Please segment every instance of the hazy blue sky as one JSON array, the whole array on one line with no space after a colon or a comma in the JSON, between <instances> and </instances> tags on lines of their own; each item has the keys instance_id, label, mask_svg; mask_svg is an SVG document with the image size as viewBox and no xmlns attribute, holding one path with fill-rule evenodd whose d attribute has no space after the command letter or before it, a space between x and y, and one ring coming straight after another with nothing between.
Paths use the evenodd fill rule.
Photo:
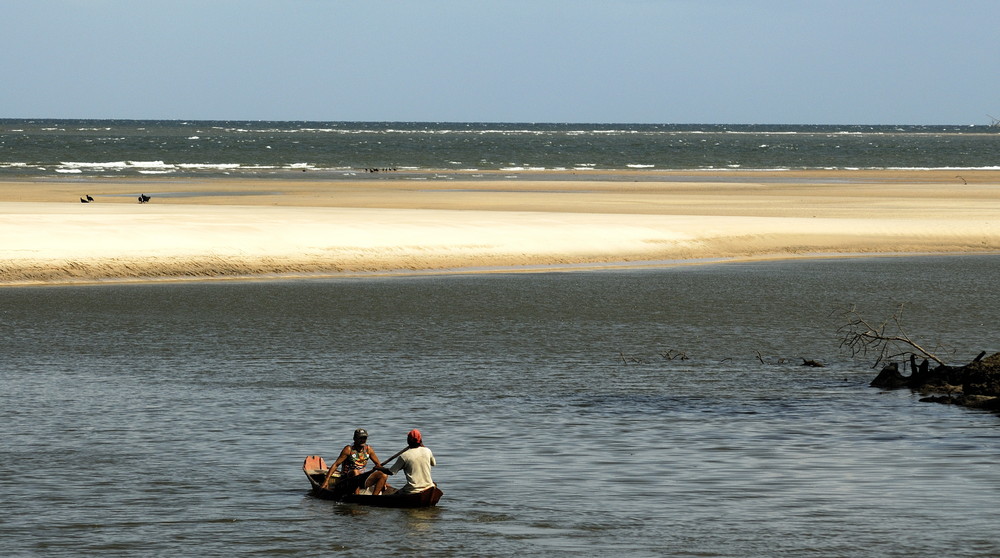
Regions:
<instances>
[{"instance_id":1,"label":"hazy blue sky","mask_svg":"<svg viewBox=\"0 0 1000 558\"><path fill-rule=\"evenodd\" d=\"M986 124L989 114L1000 117L1000 0L165 0L0 0L0 117L208 119L486 121L677 123Z\"/></svg>"}]
</instances>

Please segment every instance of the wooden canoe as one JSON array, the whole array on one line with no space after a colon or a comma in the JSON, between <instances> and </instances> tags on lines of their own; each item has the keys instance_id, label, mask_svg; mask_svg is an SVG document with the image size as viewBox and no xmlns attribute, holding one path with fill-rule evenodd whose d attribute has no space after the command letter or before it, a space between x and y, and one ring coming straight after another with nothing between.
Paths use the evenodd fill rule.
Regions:
<instances>
[{"instance_id":1,"label":"wooden canoe","mask_svg":"<svg viewBox=\"0 0 1000 558\"><path fill-rule=\"evenodd\" d=\"M328 468L322 457L313 455L306 458L303 464L303 470L311 485L311 494L318 498L362 505L381 507L404 508L419 508L435 506L444 493L436 486L418 493L404 494L397 493L389 495L360 495L338 490L336 486L320 488L325 478Z\"/></svg>"}]
</instances>

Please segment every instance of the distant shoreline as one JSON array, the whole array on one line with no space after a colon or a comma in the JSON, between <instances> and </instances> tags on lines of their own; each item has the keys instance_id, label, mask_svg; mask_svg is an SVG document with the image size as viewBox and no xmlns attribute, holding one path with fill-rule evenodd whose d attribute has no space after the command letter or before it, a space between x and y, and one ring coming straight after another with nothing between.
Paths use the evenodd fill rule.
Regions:
<instances>
[{"instance_id":1,"label":"distant shoreline","mask_svg":"<svg viewBox=\"0 0 1000 558\"><path fill-rule=\"evenodd\" d=\"M90 180L0 181L0 285L61 284L123 281L289 278L383 274L476 273L685 265L713 261L920 254L1000 253L1000 171L731 171L711 172L635 170L615 174L616 179L571 178L559 173L527 173L490 180L288 180L225 178L123 178ZM152 196L149 203L137 203L139 193ZM79 202L87 194L93 203Z\"/></svg>"},{"instance_id":2,"label":"distant shoreline","mask_svg":"<svg viewBox=\"0 0 1000 558\"><path fill-rule=\"evenodd\" d=\"M167 184L201 182L336 182L376 183L384 181L472 182L487 181L580 181L615 182L631 181L646 182L720 182L733 183L761 181L771 183L785 182L803 184L877 182L929 182L945 184L964 185L970 181L985 182L1000 180L1000 166L987 168L819 168L797 169L776 168L768 169L491 169L413 169L401 168L393 171L369 173L362 169L336 169L301 172L287 170L270 174L236 173L225 175L211 173L173 174L118 175L99 176L82 174L69 174L38 176L0 176L0 183L74 183L93 184L108 183Z\"/></svg>"},{"instance_id":3,"label":"distant shoreline","mask_svg":"<svg viewBox=\"0 0 1000 558\"><path fill-rule=\"evenodd\" d=\"M521 167L490 169L467 168L453 169L402 167L389 171L370 172L359 168L316 168L302 169L278 168L265 171L250 169L181 171L173 170L167 172L83 173L60 172L40 174L5 172L0 164L0 182L51 182L152 181L227 180L300 181L454 180L483 181L521 179L540 180L675 181L695 181L724 176L729 181L752 181L762 176L778 181L782 175L787 175L789 181L803 180L803 175L814 174L813 180L819 182L832 180L828 175L839 174L837 180L871 180L877 174L913 175L927 173L951 174L948 178L959 179L955 174L1000 172L1000 166L976 167L846 167L760 168L736 168L726 169L704 168L567 168Z\"/></svg>"}]
</instances>

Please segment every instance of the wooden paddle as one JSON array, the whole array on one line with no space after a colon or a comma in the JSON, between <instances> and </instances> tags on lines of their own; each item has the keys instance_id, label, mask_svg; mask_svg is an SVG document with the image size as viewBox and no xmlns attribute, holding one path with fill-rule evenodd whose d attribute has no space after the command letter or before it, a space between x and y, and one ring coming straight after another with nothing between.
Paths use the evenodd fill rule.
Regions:
<instances>
[{"instance_id":1,"label":"wooden paddle","mask_svg":"<svg viewBox=\"0 0 1000 558\"><path fill-rule=\"evenodd\" d=\"M386 465L411 448L408 446L395 454L389 458L381 461L381 468L387 468Z\"/></svg>"},{"instance_id":2,"label":"wooden paddle","mask_svg":"<svg viewBox=\"0 0 1000 558\"><path fill-rule=\"evenodd\" d=\"M408 446L395 454L386 460L381 460L381 468L387 469L386 464L390 462L395 459L411 447ZM325 489L332 475L330 470L332 470L332 465L331 465L324 480L320 487ZM379 468L375 468L372 470L376 470Z\"/></svg>"}]
</instances>

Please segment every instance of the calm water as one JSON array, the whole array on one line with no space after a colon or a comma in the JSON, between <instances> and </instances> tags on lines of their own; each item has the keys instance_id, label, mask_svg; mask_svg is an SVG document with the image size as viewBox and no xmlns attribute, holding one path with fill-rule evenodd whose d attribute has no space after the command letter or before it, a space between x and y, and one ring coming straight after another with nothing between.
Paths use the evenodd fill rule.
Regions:
<instances>
[{"instance_id":1,"label":"calm water","mask_svg":"<svg viewBox=\"0 0 1000 558\"><path fill-rule=\"evenodd\" d=\"M728 264L656 270L267 282L12 288L0 290L0 535L5 555L144 555L678 556L999 556L1000 417L923 402L908 392L882 392L866 386L876 372L839 350L833 309L852 303L881 318L905 301L908 331L962 362L983 350L1000 351L998 256ZM404 446L405 431L418 426L439 459L434 476L446 493L438 509L412 511L368 509L312 499L299 466L308 453L332 457L358 426L368 428L375 449L385 458ZM798 367L801 358L822 360L826 368Z\"/></svg>"},{"instance_id":2,"label":"calm water","mask_svg":"<svg viewBox=\"0 0 1000 558\"><path fill-rule=\"evenodd\" d=\"M428 170L443 171L433 178L447 179L449 170L490 170L571 169L598 173L603 170L654 169L951 168L1000 168L1000 128L987 126L826 126L571 124L295 122L61 120L0 119L0 177L27 178L52 177L66 178L158 176L242 176L296 178L425 178ZM367 168L391 169L395 172L365 173Z\"/></svg>"}]
</instances>

